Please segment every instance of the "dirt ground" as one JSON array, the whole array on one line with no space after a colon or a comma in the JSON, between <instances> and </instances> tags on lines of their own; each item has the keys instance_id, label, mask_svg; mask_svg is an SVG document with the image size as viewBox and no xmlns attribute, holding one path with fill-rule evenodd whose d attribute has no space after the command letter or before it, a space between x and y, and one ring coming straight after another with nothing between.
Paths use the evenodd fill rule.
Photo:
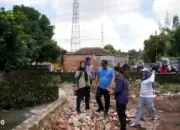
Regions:
<instances>
[{"instance_id":1,"label":"dirt ground","mask_svg":"<svg viewBox=\"0 0 180 130\"><path fill-rule=\"evenodd\" d=\"M158 114L160 118L159 121L160 121L160 125L158 126L157 130L180 130L180 99L168 99L167 97L163 99L156 99L155 101L155 105L156 109L160 112Z\"/></svg>"},{"instance_id":2,"label":"dirt ground","mask_svg":"<svg viewBox=\"0 0 180 130\"><path fill-rule=\"evenodd\" d=\"M46 128L49 130L120 130L119 126L120 126L115 109L115 102L113 94L111 97L111 106L108 119L104 119L102 118L103 114L102 113L98 115L95 111L97 109L97 105L95 100L94 97L95 92L93 91L92 90L91 101L91 108L90 112L83 111L82 115L77 115L75 109L76 96L72 98L69 102L65 108L63 112L64 113L59 116L59 120L55 121L52 121L52 125L51 128ZM180 98L175 98L177 99L170 98L167 96L163 96L159 95L155 100L155 109L156 107L158 113L159 119L157 122L154 122L148 126L146 126L149 123L145 124L146 127L147 128L141 127L139 127L133 128L129 126L130 122L127 126L127 130L180 130ZM136 108L138 98L131 98L127 106L127 110L131 110ZM81 124L77 127L76 127L74 122L70 119L76 120L80 119L81 120ZM144 114L144 115L148 115L145 109ZM156 127L151 128L153 124ZM84 125L84 127L78 127L82 125ZM85 120L90 119L87 121Z\"/></svg>"}]
</instances>

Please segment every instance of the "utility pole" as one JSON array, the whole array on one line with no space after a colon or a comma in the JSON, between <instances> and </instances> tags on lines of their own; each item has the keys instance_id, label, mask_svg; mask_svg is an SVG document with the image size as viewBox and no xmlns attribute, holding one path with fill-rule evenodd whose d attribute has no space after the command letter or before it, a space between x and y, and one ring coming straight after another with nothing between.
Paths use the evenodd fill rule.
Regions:
<instances>
[{"instance_id":1,"label":"utility pole","mask_svg":"<svg viewBox=\"0 0 180 130\"><path fill-rule=\"evenodd\" d=\"M156 63L157 61L157 57L158 59L157 52L157 42L156 45ZM155 31L155 36L157 36L157 31Z\"/></svg>"},{"instance_id":2,"label":"utility pole","mask_svg":"<svg viewBox=\"0 0 180 130\"><path fill-rule=\"evenodd\" d=\"M101 23L101 28L102 32L101 30L101 36L102 48L104 48L104 36L103 27L103 23Z\"/></svg>"},{"instance_id":3,"label":"utility pole","mask_svg":"<svg viewBox=\"0 0 180 130\"><path fill-rule=\"evenodd\" d=\"M72 27L71 42L71 50L72 52L77 50L80 49L81 45L80 44L80 32L79 17L79 4L78 0L74 0L73 5L73 14L72 23Z\"/></svg>"}]
</instances>

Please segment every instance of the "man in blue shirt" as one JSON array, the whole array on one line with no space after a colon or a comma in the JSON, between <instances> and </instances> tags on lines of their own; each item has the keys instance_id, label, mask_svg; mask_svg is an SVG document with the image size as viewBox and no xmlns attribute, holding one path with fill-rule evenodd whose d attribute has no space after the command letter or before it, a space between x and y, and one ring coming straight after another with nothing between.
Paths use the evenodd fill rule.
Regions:
<instances>
[{"instance_id":1,"label":"man in blue shirt","mask_svg":"<svg viewBox=\"0 0 180 130\"><path fill-rule=\"evenodd\" d=\"M100 112L104 110L104 107L101 100L102 95L104 96L105 102L105 107L104 116L107 117L108 115L108 113L110 105L110 92L107 90L112 90L108 88L111 88L114 83L115 78L115 74L113 68L108 67L108 61L106 60L102 60L101 63L102 67L99 68L97 73L96 80L96 84L99 84L95 86L99 86L97 87L96 96L96 100L99 107L96 111L96 112Z\"/></svg>"}]
</instances>

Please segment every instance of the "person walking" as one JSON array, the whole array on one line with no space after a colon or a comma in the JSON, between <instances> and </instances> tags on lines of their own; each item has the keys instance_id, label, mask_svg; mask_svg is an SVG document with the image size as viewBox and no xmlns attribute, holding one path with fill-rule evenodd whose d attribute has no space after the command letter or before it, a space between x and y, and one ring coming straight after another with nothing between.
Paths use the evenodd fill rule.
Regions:
<instances>
[{"instance_id":1,"label":"person walking","mask_svg":"<svg viewBox=\"0 0 180 130\"><path fill-rule=\"evenodd\" d=\"M79 113L81 113L80 108L81 101L85 98L85 109L88 110L90 109L90 104L89 106L90 98L90 77L87 71L86 70L86 66L85 61L81 61L79 67L76 72L75 77L76 81L75 82L75 86L77 90L77 96L76 105L76 109L77 113L81 114Z\"/></svg>"},{"instance_id":2,"label":"person walking","mask_svg":"<svg viewBox=\"0 0 180 130\"><path fill-rule=\"evenodd\" d=\"M116 104L116 108L118 115L121 126L121 129L119 130L126 130L126 115L125 110L126 112L126 106L128 102L128 82L125 78L124 80L123 73L123 69L121 67L117 66L114 68L115 72L116 79L115 82L116 83L115 90L115 94L114 92L115 96Z\"/></svg>"},{"instance_id":3,"label":"person walking","mask_svg":"<svg viewBox=\"0 0 180 130\"><path fill-rule=\"evenodd\" d=\"M154 119L152 120L157 120L158 118L156 110L154 106L154 96L155 98L153 86L155 76L155 72L153 71L151 75L151 73L147 68L143 68L142 70L143 74L143 78L141 80L141 84L140 95L137 107L137 111L135 119L131 125L129 126L133 127L136 126L140 124L140 119L141 119L144 106L144 104L147 108L149 115Z\"/></svg>"},{"instance_id":4,"label":"person walking","mask_svg":"<svg viewBox=\"0 0 180 130\"><path fill-rule=\"evenodd\" d=\"M108 115L108 113L110 105L110 94L109 89L110 91L113 84L114 84L115 76L113 68L108 67L108 61L106 60L102 60L101 63L102 67L99 68L97 74L96 79L95 86L99 86L97 87L96 96L96 101L98 105L98 109L95 111L98 112L104 111L104 118L105 117L109 116ZM104 96L105 102L105 111L104 108L104 107L101 100L102 95Z\"/></svg>"}]
</instances>

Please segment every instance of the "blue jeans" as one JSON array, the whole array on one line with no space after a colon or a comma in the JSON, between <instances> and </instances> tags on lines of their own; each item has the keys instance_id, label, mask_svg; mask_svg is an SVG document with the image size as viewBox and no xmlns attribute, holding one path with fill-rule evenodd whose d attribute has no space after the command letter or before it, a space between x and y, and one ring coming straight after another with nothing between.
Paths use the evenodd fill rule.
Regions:
<instances>
[{"instance_id":1,"label":"blue jeans","mask_svg":"<svg viewBox=\"0 0 180 130\"><path fill-rule=\"evenodd\" d=\"M157 113L155 108L154 107L154 100L153 102L154 98L148 97L139 97L139 101L138 102L136 116L134 122L134 123L138 124L142 116L144 106L146 106L149 114L152 118L157 118Z\"/></svg>"}]
</instances>

